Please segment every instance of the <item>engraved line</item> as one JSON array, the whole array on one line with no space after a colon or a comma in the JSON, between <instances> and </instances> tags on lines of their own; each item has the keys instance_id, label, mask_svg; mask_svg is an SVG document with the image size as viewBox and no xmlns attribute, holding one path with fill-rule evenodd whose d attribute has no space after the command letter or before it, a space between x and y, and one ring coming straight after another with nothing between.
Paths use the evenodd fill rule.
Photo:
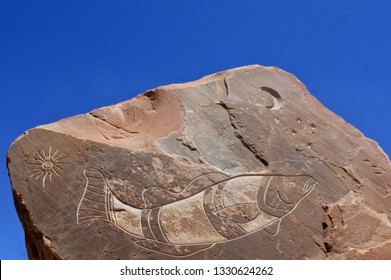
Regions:
<instances>
[{"instance_id":1,"label":"engraved line","mask_svg":"<svg viewBox=\"0 0 391 280\"><path fill-rule=\"evenodd\" d=\"M60 174L56 171L56 167L54 165L53 168L50 170L53 170L55 174L59 177L60 177Z\"/></svg>"},{"instance_id":2,"label":"engraved line","mask_svg":"<svg viewBox=\"0 0 391 280\"><path fill-rule=\"evenodd\" d=\"M150 216L150 225L152 222L151 229L151 230L156 239L160 241L169 243L168 241L162 233L162 229L160 226L159 220L159 216L161 208L156 208L152 210Z\"/></svg>"},{"instance_id":3,"label":"engraved line","mask_svg":"<svg viewBox=\"0 0 391 280\"><path fill-rule=\"evenodd\" d=\"M82 205L81 210L85 209L86 210L92 210L96 211L103 212L106 214L106 210L102 210L97 208L87 207L88 206L83 206Z\"/></svg>"},{"instance_id":4,"label":"engraved line","mask_svg":"<svg viewBox=\"0 0 391 280\"><path fill-rule=\"evenodd\" d=\"M101 220L104 219L104 216L87 216L80 218L80 219L78 224L84 223L85 222L97 220Z\"/></svg>"},{"instance_id":5,"label":"engraved line","mask_svg":"<svg viewBox=\"0 0 391 280\"><path fill-rule=\"evenodd\" d=\"M213 191L212 196L212 207L214 208L212 213L210 214L218 218L223 225L223 226L225 225L227 229L233 233L233 234L237 234L236 233L232 231L230 227L227 225L223 219L216 215L216 210L214 202L215 198L216 191L218 187ZM221 235L221 234L217 228L215 227L214 227L217 232ZM224 238L229 239L225 236L222 237L226 237Z\"/></svg>"},{"instance_id":6,"label":"engraved line","mask_svg":"<svg viewBox=\"0 0 391 280\"><path fill-rule=\"evenodd\" d=\"M238 235L226 222L226 221L214 213L218 212L217 211L216 207L214 206L216 206L214 202L215 201L215 197L217 190L220 187L218 186L215 190L212 195L212 200L214 211L213 213L212 211L212 215L213 215L219 219L220 219L220 220L223 224L224 225L226 226L228 230L230 230L233 234ZM215 228L218 232L220 235L220 232ZM225 235L224 237L226 238ZM225 188L225 185L224 186Z\"/></svg>"},{"instance_id":7,"label":"engraved line","mask_svg":"<svg viewBox=\"0 0 391 280\"><path fill-rule=\"evenodd\" d=\"M200 193L208 188L209 188L226 181L242 177L272 177L276 176L283 177L308 177L313 179L314 178L310 175L291 175L281 174L277 173L277 174L264 173L260 174L255 173L250 173L248 174L244 173L232 176L230 176L224 173L220 172L207 172L209 173L204 173L206 174L215 173L220 173L225 175L229 178L221 180L220 180L200 190L198 193ZM142 192L142 200L143 198L145 209L146 207L146 203L144 195L144 192L149 189L147 189ZM181 198L178 198L175 202L181 201L188 198L189 197L185 197ZM161 187L153 187L156 188L160 188L165 190L167 190ZM197 178L203 175L205 174L203 174L197 177ZM184 190L181 191L177 193L180 193ZM138 209L142 209L140 208L135 208ZM194 195L197 194L196 192ZM194 180L195 179L191 180L194 181Z\"/></svg>"},{"instance_id":8,"label":"engraved line","mask_svg":"<svg viewBox=\"0 0 391 280\"><path fill-rule=\"evenodd\" d=\"M112 196L111 191L108 191L107 194L107 212L109 219L109 220L113 221L112 210L112 206L111 202L112 200Z\"/></svg>"},{"instance_id":9,"label":"engraved line","mask_svg":"<svg viewBox=\"0 0 391 280\"><path fill-rule=\"evenodd\" d=\"M226 174L222 172L218 172L218 171L216 172L212 171L214 172L210 172L204 173L196 177L187 184L185 188L181 191L179 192L182 192L186 190L193 182L203 176L210 174L221 174L227 177L228 177L228 179L231 177ZM222 182L226 180L222 180L221 182Z\"/></svg>"},{"instance_id":10,"label":"engraved line","mask_svg":"<svg viewBox=\"0 0 391 280\"><path fill-rule=\"evenodd\" d=\"M89 182L89 178L87 177L86 172L89 170L87 169L83 171L83 173L85 177L87 182L86 181L86 185L83 193L78 205L77 212L76 211L77 224L79 224L79 214L80 208L87 191ZM94 171L98 172L100 171L96 170Z\"/></svg>"},{"instance_id":11,"label":"engraved line","mask_svg":"<svg viewBox=\"0 0 391 280\"><path fill-rule=\"evenodd\" d=\"M107 215L109 220L113 221L112 218L112 211L111 198L112 194L111 196L111 191L108 190L107 193L107 208L106 206Z\"/></svg>"},{"instance_id":12,"label":"engraved line","mask_svg":"<svg viewBox=\"0 0 391 280\"><path fill-rule=\"evenodd\" d=\"M117 222L116 216L114 212L114 197L115 196L111 195L112 210L112 213L113 219L116 225L118 222L118 220Z\"/></svg>"},{"instance_id":13,"label":"engraved line","mask_svg":"<svg viewBox=\"0 0 391 280\"><path fill-rule=\"evenodd\" d=\"M309 179L304 186L304 190L306 193L309 189L312 182L312 181L317 182L315 180L311 179Z\"/></svg>"},{"instance_id":14,"label":"engraved line","mask_svg":"<svg viewBox=\"0 0 391 280\"><path fill-rule=\"evenodd\" d=\"M202 196L202 206L201 208L203 212L205 215L205 216L211 227L215 229L215 230L221 237L226 238L226 237L222 235L217 231L215 227L210 220L208 215L205 210L204 203L203 203L205 200L206 191L205 191Z\"/></svg>"},{"instance_id":15,"label":"engraved line","mask_svg":"<svg viewBox=\"0 0 391 280\"><path fill-rule=\"evenodd\" d=\"M36 180L37 180L46 173L44 172L40 172L42 173L38 175L35 179Z\"/></svg>"},{"instance_id":16,"label":"engraved line","mask_svg":"<svg viewBox=\"0 0 391 280\"><path fill-rule=\"evenodd\" d=\"M39 177L36 178L38 178L44 174L45 173L41 168L40 170L36 172L31 175L30 175L29 179L30 178L40 173L41 173Z\"/></svg>"},{"instance_id":17,"label":"engraved line","mask_svg":"<svg viewBox=\"0 0 391 280\"><path fill-rule=\"evenodd\" d=\"M34 172L34 170L38 170L42 171L42 168L39 166L40 167L36 166L38 167L34 167L28 170L28 172Z\"/></svg>"},{"instance_id":18,"label":"engraved line","mask_svg":"<svg viewBox=\"0 0 391 280\"><path fill-rule=\"evenodd\" d=\"M117 223L114 211L114 206L113 195L110 191L109 200L109 212L110 218L116 225Z\"/></svg>"},{"instance_id":19,"label":"engraved line","mask_svg":"<svg viewBox=\"0 0 391 280\"><path fill-rule=\"evenodd\" d=\"M110 220L109 217L108 200L109 202L108 195L109 195L108 188L106 184L106 182L102 174L103 179L105 183L105 189L104 187L105 195L105 200L106 212L106 216L108 220Z\"/></svg>"},{"instance_id":20,"label":"engraved line","mask_svg":"<svg viewBox=\"0 0 391 280\"><path fill-rule=\"evenodd\" d=\"M206 212L206 207L210 206L213 209L208 209L208 211L210 215L207 214L207 218L210 222L217 233L221 235L223 237L229 240L229 239L235 237L233 236L237 236L237 234L231 230L229 226L225 223L223 219L216 215L216 210L214 207L214 198L215 190L209 189L204 192L204 197L205 199L205 195L211 196L210 197L210 204L208 203L209 201L205 201L203 198L203 205ZM220 224L215 225L211 220L210 220L212 218ZM224 224L226 229L225 231L224 229L219 227L220 226L224 227ZM209 200L208 196L207 199Z\"/></svg>"},{"instance_id":21,"label":"engraved line","mask_svg":"<svg viewBox=\"0 0 391 280\"><path fill-rule=\"evenodd\" d=\"M55 158L56 154L57 156L58 150L56 150L54 154L53 153L52 158Z\"/></svg>"},{"instance_id":22,"label":"engraved line","mask_svg":"<svg viewBox=\"0 0 391 280\"><path fill-rule=\"evenodd\" d=\"M36 161L34 162L27 162L27 164L33 164L39 166L41 166L42 162L40 159L37 159L33 156L29 158L33 161Z\"/></svg>"},{"instance_id":23,"label":"engraved line","mask_svg":"<svg viewBox=\"0 0 391 280\"><path fill-rule=\"evenodd\" d=\"M234 222L228 221L224 221L223 219L223 221L227 226L230 230L240 237L241 236L242 236L247 233L245 230L244 230L238 225Z\"/></svg>"},{"instance_id":24,"label":"engraved line","mask_svg":"<svg viewBox=\"0 0 391 280\"><path fill-rule=\"evenodd\" d=\"M290 206L294 204L295 203L290 203L284 200L281 196L279 191L277 190L276 192L277 196L281 202L282 202L288 206Z\"/></svg>"},{"instance_id":25,"label":"engraved line","mask_svg":"<svg viewBox=\"0 0 391 280\"><path fill-rule=\"evenodd\" d=\"M164 238L168 244L171 244L169 240L163 230L160 223L160 217L161 211L159 211L158 214L158 225L162 234Z\"/></svg>"},{"instance_id":26,"label":"engraved line","mask_svg":"<svg viewBox=\"0 0 391 280\"><path fill-rule=\"evenodd\" d=\"M48 173L46 172L43 178L43 188L45 188L45 183Z\"/></svg>"},{"instance_id":27,"label":"engraved line","mask_svg":"<svg viewBox=\"0 0 391 280\"><path fill-rule=\"evenodd\" d=\"M88 178L101 179L102 179L102 177L98 177L90 175L88 175ZM90 172L92 171L88 171L86 172ZM98 170L97 172L99 172ZM87 176L87 175L86 174L86 176Z\"/></svg>"},{"instance_id":28,"label":"engraved line","mask_svg":"<svg viewBox=\"0 0 391 280\"><path fill-rule=\"evenodd\" d=\"M88 186L91 187L96 188L102 190L103 187L103 190L105 186L100 185L102 186L100 186L92 184L91 183L90 181Z\"/></svg>"},{"instance_id":29,"label":"engraved line","mask_svg":"<svg viewBox=\"0 0 391 280\"><path fill-rule=\"evenodd\" d=\"M277 221L278 225L277 223L277 228L276 233L272 234L268 232L265 228L265 227L263 228L266 232L267 233L272 236L275 236L279 233L280 227L282 220L283 219L279 219L278 223Z\"/></svg>"},{"instance_id":30,"label":"engraved line","mask_svg":"<svg viewBox=\"0 0 391 280\"><path fill-rule=\"evenodd\" d=\"M225 186L225 185L220 184L222 185L218 185L215 192L214 193L213 199L214 207L217 211L222 209L226 207L225 206L222 196L223 198L223 194Z\"/></svg>"},{"instance_id":31,"label":"engraved line","mask_svg":"<svg viewBox=\"0 0 391 280\"><path fill-rule=\"evenodd\" d=\"M191 184L199 178L209 174L222 174L229 178L219 181L218 182L206 187L202 188L201 189L200 191L194 194L194 195L203 191L209 187L213 187L214 186L220 182L223 182L229 180L230 177L226 174L221 172L216 172L212 171L214 172L208 172L197 176L193 179L186 185L186 187L179 191L171 191L169 192L177 194L184 193ZM143 190L141 195L144 202L144 208L147 208L147 202L145 198L144 193L150 188L146 188L148 189ZM180 198L174 201L179 201L189 198L186 196L182 197L184 198ZM166 189L162 187L157 186L153 188L164 189L162 190L167 191Z\"/></svg>"},{"instance_id":32,"label":"engraved line","mask_svg":"<svg viewBox=\"0 0 391 280\"><path fill-rule=\"evenodd\" d=\"M55 168L56 168L60 170L60 171L64 171L65 169L58 165L63 164L65 163L61 163L57 162L55 166L52 167Z\"/></svg>"},{"instance_id":33,"label":"engraved line","mask_svg":"<svg viewBox=\"0 0 391 280\"><path fill-rule=\"evenodd\" d=\"M265 213L274 217L278 217L283 216L288 212L289 212L289 209L279 209L272 206L266 201L266 196L269 189L270 184L274 176L268 181L268 182L266 187L263 193L263 197L262 199L258 199L258 194L257 197L257 202L258 208L264 212ZM264 204L264 207L261 205Z\"/></svg>"},{"instance_id":34,"label":"engraved line","mask_svg":"<svg viewBox=\"0 0 391 280\"><path fill-rule=\"evenodd\" d=\"M107 195L106 194L106 193L104 189L96 187L89 185L88 187L88 191L92 192L101 196Z\"/></svg>"},{"instance_id":35,"label":"engraved line","mask_svg":"<svg viewBox=\"0 0 391 280\"><path fill-rule=\"evenodd\" d=\"M97 201L87 198L86 196L84 199L91 202L96 203L103 204L105 203L101 201Z\"/></svg>"},{"instance_id":36,"label":"engraved line","mask_svg":"<svg viewBox=\"0 0 391 280\"><path fill-rule=\"evenodd\" d=\"M63 153L59 155L55 158L53 160L57 161L62 160L69 158L69 156L65 155Z\"/></svg>"},{"instance_id":37,"label":"engraved line","mask_svg":"<svg viewBox=\"0 0 391 280\"><path fill-rule=\"evenodd\" d=\"M266 205L270 207L270 208L274 208L274 207L268 204L266 200L267 192L269 188L270 184L274 177L274 176L270 178L265 189L263 199ZM260 208L262 209L261 206Z\"/></svg>"},{"instance_id":38,"label":"engraved line","mask_svg":"<svg viewBox=\"0 0 391 280\"><path fill-rule=\"evenodd\" d=\"M86 191L88 191L97 195L104 196L105 196L105 193L99 193L95 191L91 190L91 188L90 188Z\"/></svg>"},{"instance_id":39,"label":"engraved line","mask_svg":"<svg viewBox=\"0 0 391 280\"><path fill-rule=\"evenodd\" d=\"M147 202L146 202L144 194L147 189L144 189L141 194L142 199L144 203L144 208L140 208L142 209L146 209L147 207Z\"/></svg>"},{"instance_id":40,"label":"engraved line","mask_svg":"<svg viewBox=\"0 0 391 280\"><path fill-rule=\"evenodd\" d=\"M273 206L268 203L266 199L267 193L269 189L271 182L274 177L274 175L269 181L265 189L264 194L264 203L273 210L277 212L283 212L290 211L287 209L280 209ZM262 211L262 206L261 208L258 204L258 206ZM274 202L276 198L274 198L273 202ZM269 214L270 216L270 213L266 213ZM276 191L273 192L276 193ZM277 215L276 217L278 217Z\"/></svg>"},{"instance_id":41,"label":"engraved line","mask_svg":"<svg viewBox=\"0 0 391 280\"><path fill-rule=\"evenodd\" d=\"M63 153L60 154L56 157L51 158L54 160L54 161L67 158L67 156L63 157L65 158L59 158L65 154Z\"/></svg>"},{"instance_id":42,"label":"engraved line","mask_svg":"<svg viewBox=\"0 0 391 280\"><path fill-rule=\"evenodd\" d=\"M43 158L39 152L36 153L42 161L46 161L47 160Z\"/></svg>"},{"instance_id":43,"label":"engraved line","mask_svg":"<svg viewBox=\"0 0 391 280\"><path fill-rule=\"evenodd\" d=\"M150 210L148 214L147 222L149 231L152 235L154 239L154 240L158 240L157 239L152 229L150 224L151 214L153 210Z\"/></svg>"},{"instance_id":44,"label":"engraved line","mask_svg":"<svg viewBox=\"0 0 391 280\"><path fill-rule=\"evenodd\" d=\"M149 215L151 210L149 209L145 209L141 211L141 219L142 227L141 227L143 235L148 239L154 240L153 239L153 235L151 232L149 224Z\"/></svg>"}]
</instances>

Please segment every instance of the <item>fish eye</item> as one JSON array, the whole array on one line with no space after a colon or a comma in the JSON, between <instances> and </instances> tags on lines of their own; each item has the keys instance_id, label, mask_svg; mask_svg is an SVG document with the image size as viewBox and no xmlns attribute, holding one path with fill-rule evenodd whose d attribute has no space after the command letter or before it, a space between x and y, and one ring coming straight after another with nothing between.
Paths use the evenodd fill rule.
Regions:
<instances>
[{"instance_id":1,"label":"fish eye","mask_svg":"<svg viewBox=\"0 0 391 280\"><path fill-rule=\"evenodd\" d=\"M290 187L295 187L295 183L291 181L290 184L289 182Z\"/></svg>"}]
</instances>

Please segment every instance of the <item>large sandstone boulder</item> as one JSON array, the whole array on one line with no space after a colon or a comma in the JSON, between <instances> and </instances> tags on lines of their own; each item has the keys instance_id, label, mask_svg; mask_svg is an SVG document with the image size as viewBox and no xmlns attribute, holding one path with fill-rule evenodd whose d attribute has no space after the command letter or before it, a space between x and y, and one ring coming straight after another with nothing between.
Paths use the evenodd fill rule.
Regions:
<instances>
[{"instance_id":1,"label":"large sandstone boulder","mask_svg":"<svg viewBox=\"0 0 391 280\"><path fill-rule=\"evenodd\" d=\"M131 100L29 130L15 141L9 151L7 159L17 211L25 230L28 253L31 259L297 259L391 259L391 163L380 147L342 119L321 105L294 76L275 67L247 66L214 74L193 82L160 87L146 92Z\"/></svg>"}]
</instances>

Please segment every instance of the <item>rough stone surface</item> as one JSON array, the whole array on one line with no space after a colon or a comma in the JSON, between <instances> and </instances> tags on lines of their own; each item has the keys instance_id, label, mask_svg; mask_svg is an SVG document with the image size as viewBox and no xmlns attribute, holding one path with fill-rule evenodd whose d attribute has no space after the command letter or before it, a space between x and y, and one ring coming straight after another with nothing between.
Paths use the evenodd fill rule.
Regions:
<instances>
[{"instance_id":1,"label":"rough stone surface","mask_svg":"<svg viewBox=\"0 0 391 280\"><path fill-rule=\"evenodd\" d=\"M274 67L247 66L211 75L195 82L159 87L128 101L31 129L15 141L9 151L7 159L17 211L24 227L29 258L35 259L391 259L391 166L388 158L377 144L320 104L294 76Z\"/></svg>"}]
</instances>

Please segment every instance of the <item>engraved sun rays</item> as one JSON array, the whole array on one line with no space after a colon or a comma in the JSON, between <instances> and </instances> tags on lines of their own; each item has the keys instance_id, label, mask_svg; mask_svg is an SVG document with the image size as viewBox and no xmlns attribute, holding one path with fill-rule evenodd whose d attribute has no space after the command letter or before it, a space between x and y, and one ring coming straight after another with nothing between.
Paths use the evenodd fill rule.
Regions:
<instances>
[{"instance_id":1,"label":"engraved sun rays","mask_svg":"<svg viewBox=\"0 0 391 280\"><path fill-rule=\"evenodd\" d=\"M62 161L67 158L63 153L59 153L59 149L53 152L53 150L51 146L47 152L43 149L35 154L31 159L32 162L29 163L32 167L28 172L32 173L30 177L36 179L34 180L42 179L42 187L45 188L45 183L48 178L52 183L53 174L59 177L61 172L64 171L64 165L68 164Z\"/></svg>"}]
</instances>

